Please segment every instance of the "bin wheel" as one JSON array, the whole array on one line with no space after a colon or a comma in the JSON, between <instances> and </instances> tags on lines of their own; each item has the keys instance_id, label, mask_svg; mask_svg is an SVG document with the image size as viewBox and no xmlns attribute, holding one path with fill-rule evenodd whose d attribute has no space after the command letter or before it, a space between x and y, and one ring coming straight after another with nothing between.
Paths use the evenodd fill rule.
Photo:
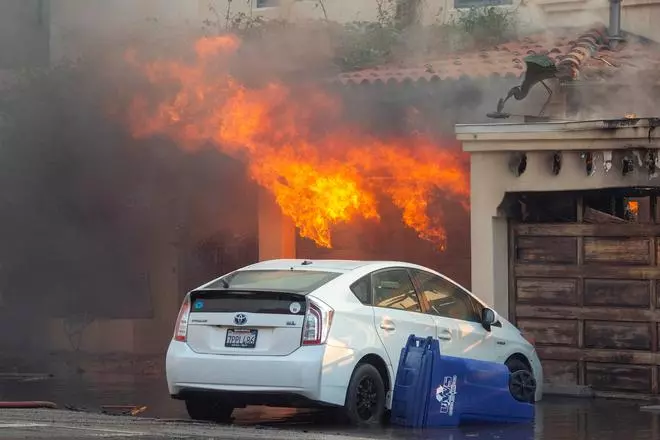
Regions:
<instances>
[{"instance_id":1,"label":"bin wheel","mask_svg":"<svg viewBox=\"0 0 660 440\"><path fill-rule=\"evenodd\" d=\"M509 388L512 396L519 401L529 403L534 403L536 390L536 381L529 367L521 361L517 359L511 359L506 364L511 373L509 383Z\"/></svg>"},{"instance_id":2,"label":"bin wheel","mask_svg":"<svg viewBox=\"0 0 660 440\"><path fill-rule=\"evenodd\" d=\"M223 403L219 400L215 398L201 397L192 397L185 400L186 409L191 419L199 421L207 421L221 423L226 423L231 421L231 416L234 410L234 408Z\"/></svg>"},{"instance_id":3,"label":"bin wheel","mask_svg":"<svg viewBox=\"0 0 660 440\"><path fill-rule=\"evenodd\" d=\"M378 425L382 422L385 409L385 389L383 380L377 369L372 364L359 364L354 371L347 390L346 402L344 408L344 414L351 424L364 427Z\"/></svg>"}]
</instances>

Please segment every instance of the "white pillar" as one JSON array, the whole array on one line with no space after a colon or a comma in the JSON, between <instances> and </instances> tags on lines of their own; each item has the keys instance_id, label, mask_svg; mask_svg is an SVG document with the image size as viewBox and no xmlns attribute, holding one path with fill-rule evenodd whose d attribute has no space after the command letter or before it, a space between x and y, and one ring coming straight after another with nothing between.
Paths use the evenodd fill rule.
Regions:
<instances>
[{"instance_id":1,"label":"white pillar","mask_svg":"<svg viewBox=\"0 0 660 440\"><path fill-rule=\"evenodd\" d=\"M472 292L495 309L504 317L508 317L508 226L506 218L497 217L497 209L503 198L504 194L492 175L493 159L489 154L476 154L471 155L471 211L470 215L471 231L471 266Z\"/></svg>"},{"instance_id":2,"label":"white pillar","mask_svg":"<svg viewBox=\"0 0 660 440\"><path fill-rule=\"evenodd\" d=\"M258 215L259 261L265 260L296 257L296 229L291 219L285 216L275 201L274 196L269 192L264 189L260 189L258 199Z\"/></svg>"}]
</instances>

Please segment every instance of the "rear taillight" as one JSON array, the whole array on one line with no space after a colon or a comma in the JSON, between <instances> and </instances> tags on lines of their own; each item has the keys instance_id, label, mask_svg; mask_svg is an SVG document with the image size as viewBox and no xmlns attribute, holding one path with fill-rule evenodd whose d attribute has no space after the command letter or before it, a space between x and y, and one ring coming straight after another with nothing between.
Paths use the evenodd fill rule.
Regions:
<instances>
[{"instance_id":1,"label":"rear taillight","mask_svg":"<svg viewBox=\"0 0 660 440\"><path fill-rule=\"evenodd\" d=\"M190 312L190 300L189 296L186 296L181 306L179 313L177 317L174 334L174 338L176 341L185 342L187 338L188 321Z\"/></svg>"},{"instance_id":2,"label":"rear taillight","mask_svg":"<svg viewBox=\"0 0 660 440\"><path fill-rule=\"evenodd\" d=\"M317 345L324 344L327 339L334 314L334 310L328 306L320 302L310 300L303 327L302 341L302 345Z\"/></svg>"}]
</instances>

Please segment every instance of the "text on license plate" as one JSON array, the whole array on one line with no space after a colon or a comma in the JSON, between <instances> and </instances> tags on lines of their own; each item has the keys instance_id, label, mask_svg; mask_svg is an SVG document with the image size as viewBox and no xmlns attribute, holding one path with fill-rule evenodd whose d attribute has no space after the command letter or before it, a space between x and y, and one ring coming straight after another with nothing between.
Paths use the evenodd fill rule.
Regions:
<instances>
[{"instance_id":1,"label":"text on license plate","mask_svg":"<svg viewBox=\"0 0 660 440\"><path fill-rule=\"evenodd\" d=\"M238 348L255 348L258 330L254 329L228 329L226 334L225 347Z\"/></svg>"}]
</instances>

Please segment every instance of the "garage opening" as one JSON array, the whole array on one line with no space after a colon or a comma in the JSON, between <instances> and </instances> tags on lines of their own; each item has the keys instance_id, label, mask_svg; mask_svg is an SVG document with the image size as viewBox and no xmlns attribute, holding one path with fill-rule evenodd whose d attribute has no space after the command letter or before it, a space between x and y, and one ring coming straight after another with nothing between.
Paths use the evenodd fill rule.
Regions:
<instances>
[{"instance_id":1,"label":"garage opening","mask_svg":"<svg viewBox=\"0 0 660 440\"><path fill-rule=\"evenodd\" d=\"M660 192L657 188L615 188L606 190L508 194L505 200L509 222L509 317L520 329L534 337L548 383L556 387L576 388L589 387L598 395L622 397L659 394L660 342L658 338L660 319L660 268L658 264L660 226L657 206Z\"/></svg>"}]
</instances>

